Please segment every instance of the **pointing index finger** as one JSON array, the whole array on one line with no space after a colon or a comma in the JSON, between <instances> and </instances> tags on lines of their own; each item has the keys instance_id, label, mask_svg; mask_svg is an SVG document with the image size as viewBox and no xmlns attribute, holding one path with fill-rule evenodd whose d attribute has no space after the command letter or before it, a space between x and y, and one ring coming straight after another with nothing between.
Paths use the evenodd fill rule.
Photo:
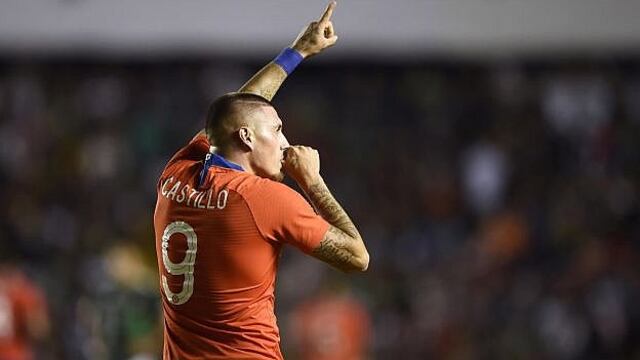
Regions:
<instances>
[{"instance_id":1,"label":"pointing index finger","mask_svg":"<svg viewBox=\"0 0 640 360\"><path fill-rule=\"evenodd\" d=\"M336 6L336 1L331 1L328 5L319 22L322 23L329 21L332 15L333 11Z\"/></svg>"}]
</instances>

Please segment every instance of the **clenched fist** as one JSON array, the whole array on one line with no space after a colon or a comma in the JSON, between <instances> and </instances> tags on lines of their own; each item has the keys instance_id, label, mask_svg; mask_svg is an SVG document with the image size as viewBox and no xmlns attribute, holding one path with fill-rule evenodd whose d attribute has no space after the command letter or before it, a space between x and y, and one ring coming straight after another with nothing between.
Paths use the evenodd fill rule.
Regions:
<instances>
[{"instance_id":1,"label":"clenched fist","mask_svg":"<svg viewBox=\"0 0 640 360\"><path fill-rule=\"evenodd\" d=\"M331 1L328 5L325 11L319 20L311 22L307 27L302 30L296 39L292 44L291 47L300 53L305 58L316 54L329 47L334 45L339 37L335 33L331 19L330 21L334 9L336 5L336 1Z\"/></svg>"},{"instance_id":2,"label":"clenched fist","mask_svg":"<svg viewBox=\"0 0 640 360\"><path fill-rule=\"evenodd\" d=\"M284 164L284 169L287 175L294 179L298 185L304 189L321 181L320 170L320 161L318 151L308 146L295 145L287 148L285 151Z\"/></svg>"}]
</instances>

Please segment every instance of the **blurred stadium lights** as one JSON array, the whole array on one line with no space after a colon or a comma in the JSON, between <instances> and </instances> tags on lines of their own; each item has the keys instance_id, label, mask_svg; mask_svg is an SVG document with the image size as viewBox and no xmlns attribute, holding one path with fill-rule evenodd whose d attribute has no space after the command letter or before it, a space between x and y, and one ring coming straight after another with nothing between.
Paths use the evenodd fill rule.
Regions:
<instances>
[{"instance_id":1,"label":"blurred stadium lights","mask_svg":"<svg viewBox=\"0 0 640 360\"><path fill-rule=\"evenodd\" d=\"M612 51L627 53L640 48L640 22L635 20L640 11L640 1L617 1L589 0L415 0L392 1L381 0L342 0L334 20L342 43L323 60L360 55L386 60L397 56L406 59L435 54L465 56L546 55ZM200 55L248 56L255 57L269 54L291 39L291 34L313 17L326 1L203 0L182 2L167 0L77 0L69 1L3 0L0 4L0 52L6 55L79 55L153 57L168 55L172 57Z\"/></svg>"}]
</instances>

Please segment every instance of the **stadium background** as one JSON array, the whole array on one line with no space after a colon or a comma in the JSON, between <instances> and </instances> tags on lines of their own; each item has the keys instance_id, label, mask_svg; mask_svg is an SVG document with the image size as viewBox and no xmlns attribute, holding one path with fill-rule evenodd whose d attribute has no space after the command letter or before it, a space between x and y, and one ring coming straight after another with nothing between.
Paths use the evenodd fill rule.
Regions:
<instances>
[{"instance_id":1,"label":"stadium background","mask_svg":"<svg viewBox=\"0 0 640 360\"><path fill-rule=\"evenodd\" d=\"M359 226L372 255L370 270L363 275L343 275L287 248L278 276L277 310L286 358L304 359L296 320L307 301L347 297L368 314L363 331L368 334L366 359L636 359L640 357L640 302L638 194L640 177L640 26L633 18L640 10L637 2L476 0L386 2L346 0L339 4L333 20L340 39L336 47L304 63L285 84L274 100L290 140L320 149L324 178ZM0 254L5 272L18 268L46 297L50 325L33 344L39 359L154 359L162 345L152 223L156 180L165 161L202 126L205 107L213 97L234 90L292 40L303 25L319 14L325 2L202 1L179 5L168 1L62 1L8 0L0 4ZM334 328L317 329L325 347L337 346L340 340L322 334Z\"/></svg>"}]
</instances>

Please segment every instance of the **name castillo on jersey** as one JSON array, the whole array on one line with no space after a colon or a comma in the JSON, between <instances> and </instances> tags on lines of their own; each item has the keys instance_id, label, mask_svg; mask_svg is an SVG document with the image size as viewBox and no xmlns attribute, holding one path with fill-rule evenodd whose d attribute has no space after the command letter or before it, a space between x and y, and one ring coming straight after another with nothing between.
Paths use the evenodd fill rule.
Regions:
<instances>
[{"instance_id":1,"label":"name castillo on jersey","mask_svg":"<svg viewBox=\"0 0 640 360\"><path fill-rule=\"evenodd\" d=\"M227 203L229 193L227 189L224 189L214 195L213 188L205 191L199 191L193 188L187 183L183 184L172 176L162 182L161 191L161 195L170 200L188 206L199 209L214 210L218 209L221 210L225 208Z\"/></svg>"}]
</instances>

